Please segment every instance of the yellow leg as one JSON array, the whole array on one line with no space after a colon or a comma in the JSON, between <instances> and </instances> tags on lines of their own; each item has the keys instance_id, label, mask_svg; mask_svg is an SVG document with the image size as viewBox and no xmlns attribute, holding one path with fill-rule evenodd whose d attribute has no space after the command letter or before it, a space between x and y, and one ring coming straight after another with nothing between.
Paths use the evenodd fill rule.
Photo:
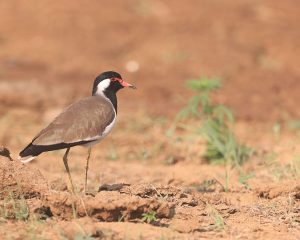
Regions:
<instances>
[{"instance_id":1,"label":"yellow leg","mask_svg":"<svg viewBox=\"0 0 300 240\"><path fill-rule=\"evenodd\" d=\"M87 186L87 178L89 166L89 162L91 154L91 147L89 147L88 150L88 155L86 161L85 177L84 190L84 194L86 194Z\"/></svg>"},{"instance_id":2,"label":"yellow leg","mask_svg":"<svg viewBox=\"0 0 300 240\"><path fill-rule=\"evenodd\" d=\"M75 194L75 190L71 176L68 164L68 154L70 150L70 148L68 148L65 153L63 157L63 161L68 175L71 187L71 190L73 194Z\"/></svg>"}]
</instances>

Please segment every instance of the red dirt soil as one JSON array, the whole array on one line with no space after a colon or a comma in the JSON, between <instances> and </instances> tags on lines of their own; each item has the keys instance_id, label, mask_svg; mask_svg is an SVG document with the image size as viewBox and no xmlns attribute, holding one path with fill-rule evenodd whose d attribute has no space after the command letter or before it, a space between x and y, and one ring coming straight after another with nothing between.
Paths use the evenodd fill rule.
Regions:
<instances>
[{"instance_id":1,"label":"red dirt soil","mask_svg":"<svg viewBox=\"0 0 300 240\"><path fill-rule=\"evenodd\" d=\"M121 73L124 79L138 86L138 91L123 90L118 96L119 104L118 123L111 135L93 150L88 182L91 194L86 196L81 193L83 180L86 151L80 148L71 149L70 166L78 193L75 197L67 191L61 151L41 155L38 159L26 165L0 156L0 233L3 239L213 239L300 239L300 190L299 186L300 164L296 162L300 155L299 137L289 130L288 123L300 117L298 105L300 98L300 37L298 1L253 0L235 1L204 0L176 1L157 0L99 1L25 1L0 1L0 144L9 148L15 160L19 151L31 140L33 136L67 105L84 96L90 95L92 83L96 75L105 70L115 70ZM226 180L224 166L208 164L202 156L205 149L204 140L178 128L171 137L165 132L172 126L174 117L187 102L192 93L184 87L184 81L202 76L219 77L224 87L214 96L214 100L232 108L236 118L235 131L239 139L253 147L257 153L240 169L229 169L229 191L224 191ZM132 61L138 64L138 71L131 71L127 65ZM154 213L156 217L149 223L143 218ZM272 131L275 122L280 123L282 128ZM191 122L191 127L198 127L198 123Z\"/></svg>"}]
</instances>

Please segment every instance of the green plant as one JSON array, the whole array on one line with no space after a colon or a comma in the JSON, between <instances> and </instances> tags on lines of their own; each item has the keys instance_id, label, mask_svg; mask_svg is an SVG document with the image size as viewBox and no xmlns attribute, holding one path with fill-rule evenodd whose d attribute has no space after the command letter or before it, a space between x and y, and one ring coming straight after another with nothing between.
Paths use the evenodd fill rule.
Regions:
<instances>
[{"instance_id":1,"label":"green plant","mask_svg":"<svg viewBox=\"0 0 300 240\"><path fill-rule=\"evenodd\" d=\"M111 146L108 153L106 155L106 159L111 161L115 161L119 159L119 156L117 150L113 147Z\"/></svg>"},{"instance_id":2,"label":"green plant","mask_svg":"<svg viewBox=\"0 0 300 240\"><path fill-rule=\"evenodd\" d=\"M25 221L28 219L29 215L29 209L26 202L25 198L22 196L19 198L15 198L13 194L14 193L10 193L8 197L4 199L4 200L1 206L0 207L0 216L6 219L14 219L18 220Z\"/></svg>"},{"instance_id":3,"label":"green plant","mask_svg":"<svg viewBox=\"0 0 300 240\"><path fill-rule=\"evenodd\" d=\"M225 190L225 188L218 180L214 179L208 179L210 180L205 180L199 184L197 185L195 185L196 190L200 192L211 192L215 191L216 186L218 185L223 189L221 190Z\"/></svg>"},{"instance_id":4,"label":"green plant","mask_svg":"<svg viewBox=\"0 0 300 240\"><path fill-rule=\"evenodd\" d=\"M213 220L215 229L220 231L221 230L225 230L225 223L223 217L221 215L212 205L208 204L207 203L208 207L208 216Z\"/></svg>"},{"instance_id":5,"label":"green plant","mask_svg":"<svg viewBox=\"0 0 300 240\"><path fill-rule=\"evenodd\" d=\"M278 159L278 154L272 151L267 153L263 156L263 161L266 166L269 167L275 164L277 157Z\"/></svg>"},{"instance_id":6,"label":"green plant","mask_svg":"<svg viewBox=\"0 0 300 240\"><path fill-rule=\"evenodd\" d=\"M279 163L278 162L273 164L272 168L270 169L270 173L274 176L275 180L280 181L278 180L285 179L291 179L289 178L295 179L299 179L300 177L300 157L298 156L297 156L293 158L292 161L287 164L283 165Z\"/></svg>"},{"instance_id":7,"label":"green plant","mask_svg":"<svg viewBox=\"0 0 300 240\"><path fill-rule=\"evenodd\" d=\"M209 162L216 163L229 163L232 165L240 165L248 159L252 153L252 149L242 144L238 143L234 134L232 131L231 127L228 123L229 119L225 120L224 121L223 116L219 116L215 117L211 116L204 120L201 130L202 132L202 136L206 139L207 145L206 152L204 156Z\"/></svg>"},{"instance_id":8,"label":"green plant","mask_svg":"<svg viewBox=\"0 0 300 240\"><path fill-rule=\"evenodd\" d=\"M34 218L30 218L26 223L26 235L25 239L36 240L46 240L45 236L44 238L41 229L45 228L45 226L50 224L52 224L48 222L46 223L45 221L41 221L33 217Z\"/></svg>"},{"instance_id":9,"label":"green plant","mask_svg":"<svg viewBox=\"0 0 300 240\"><path fill-rule=\"evenodd\" d=\"M289 166L290 168L291 173L294 179L295 178L300 178L300 157L298 156L296 157L292 160L292 161Z\"/></svg>"},{"instance_id":10,"label":"green plant","mask_svg":"<svg viewBox=\"0 0 300 240\"><path fill-rule=\"evenodd\" d=\"M77 211L77 207L75 203L73 201L71 204L72 208L72 212L74 220L75 218L76 220L78 216Z\"/></svg>"},{"instance_id":11,"label":"green plant","mask_svg":"<svg viewBox=\"0 0 300 240\"><path fill-rule=\"evenodd\" d=\"M275 122L272 129L273 132L275 137L278 139L280 138L282 128L282 124L279 122Z\"/></svg>"},{"instance_id":12,"label":"green plant","mask_svg":"<svg viewBox=\"0 0 300 240\"><path fill-rule=\"evenodd\" d=\"M137 154L137 158L143 161L145 161L149 159L152 155L149 149L148 149L144 147L142 149L138 150Z\"/></svg>"},{"instance_id":13,"label":"green plant","mask_svg":"<svg viewBox=\"0 0 300 240\"><path fill-rule=\"evenodd\" d=\"M215 78L211 79L205 77L198 80L190 80L186 82L186 87L195 91L196 91L197 94L191 97L186 107L181 110L178 114L176 118L176 120L183 120L189 117L194 117L198 118L199 117L203 114L209 114L213 111L212 106L210 98L211 92L220 88L221 88L221 84L219 80L220 79ZM202 114L199 111L200 105L202 110Z\"/></svg>"},{"instance_id":14,"label":"green plant","mask_svg":"<svg viewBox=\"0 0 300 240\"><path fill-rule=\"evenodd\" d=\"M151 223L155 221L157 221L156 214L158 214L154 211L147 213L143 213L142 215L142 219L140 219L144 222Z\"/></svg>"},{"instance_id":15,"label":"green plant","mask_svg":"<svg viewBox=\"0 0 300 240\"><path fill-rule=\"evenodd\" d=\"M253 150L245 145L239 143L236 138L233 132L234 118L230 109L220 104L213 104L211 100L211 94L215 91L221 88L221 82L216 78L211 79L206 77L195 80L191 80L186 83L187 87L195 91L196 93L189 101L186 107L182 109L176 117L176 121L184 120L190 117L201 121L201 127L193 130L196 133L200 133L207 143L206 152L204 155L208 162L217 163L223 163L233 165L240 165L246 161L250 157L253 152Z\"/></svg>"},{"instance_id":16,"label":"green plant","mask_svg":"<svg viewBox=\"0 0 300 240\"><path fill-rule=\"evenodd\" d=\"M230 175L230 171L229 167L231 166L226 165L225 168L225 182L224 191L227 192L229 191Z\"/></svg>"},{"instance_id":17,"label":"green plant","mask_svg":"<svg viewBox=\"0 0 300 240\"><path fill-rule=\"evenodd\" d=\"M243 187L244 185L246 189L251 189L250 184L249 186L248 180L253 179L251 178L255 177L255 174L253 173L248 174L242 173L241 172L238 178L239 183L243 185Z\"/></svg>"},{"instance_id":18,"label":"green plant","mask_svg":"<svg viewBox=\"0 0 300 240\"><path fill-rule=\"evenodd\" d=\"M300 137L300 120L291 120L293 121L289 121L288 124L288 128L294 132L295 132L298 137Z\"/></svg>"}]
</instances>

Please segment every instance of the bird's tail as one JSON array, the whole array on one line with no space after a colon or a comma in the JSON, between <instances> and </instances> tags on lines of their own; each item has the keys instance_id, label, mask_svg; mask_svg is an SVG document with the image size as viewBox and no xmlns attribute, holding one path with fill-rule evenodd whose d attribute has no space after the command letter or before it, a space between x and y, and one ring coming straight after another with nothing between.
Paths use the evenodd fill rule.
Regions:
<instances>
[{"instance_id":1,"label":"bird's tail","mask_svg":"<svg viewBox=\"0 0 300 240\"><path fill-rule=\"evenodd\" d=\"M22 161L20 162L26 163L31 161L35 158L40 154L42 153L39 151L37 151L36 146L35 146L30 143L29 145L22 150L19 154L18 160Z\"/></svg>"}]
</instances>

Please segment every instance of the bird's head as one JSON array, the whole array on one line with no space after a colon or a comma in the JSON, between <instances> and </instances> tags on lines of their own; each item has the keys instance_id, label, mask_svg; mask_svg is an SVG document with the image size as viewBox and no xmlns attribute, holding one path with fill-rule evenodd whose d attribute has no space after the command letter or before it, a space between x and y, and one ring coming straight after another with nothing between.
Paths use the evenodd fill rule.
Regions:
<instances>
[{"instance_id":1,"label":"bird's head","mask_svg":"<svg viewBox=\"0 0 300 240\"><path fill-rule=\"evenodd\" d=\"M94 81L92 95L102 95L106 93L115 93L119 91L121 89L125 87L130 87L128 88L136 89L136 87L135 86L124 81L119 73L112 71L108 71L100 74Z\"/></svg>"}]
</instances>

